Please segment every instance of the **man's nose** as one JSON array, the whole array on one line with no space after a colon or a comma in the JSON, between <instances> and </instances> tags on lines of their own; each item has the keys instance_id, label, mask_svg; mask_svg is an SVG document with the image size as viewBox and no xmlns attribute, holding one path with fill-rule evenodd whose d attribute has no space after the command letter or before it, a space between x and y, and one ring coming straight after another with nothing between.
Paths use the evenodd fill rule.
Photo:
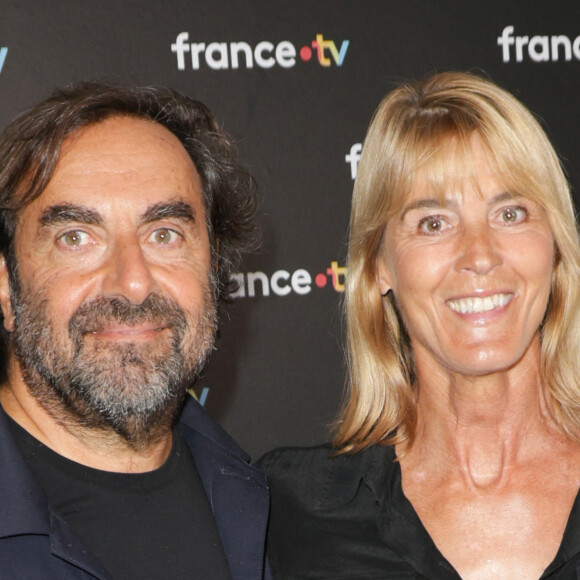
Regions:
<instances>
[{"instance_id":1,"label":"man's nose","mask_svg":"<svg viewBox=\"0 0 580 580\"><path fill-rule=\"evenodd\" d=\"M102 285L102 292L104 296L112 296L123 297L133 304L141 304L150 294L158 289L151 270L151 265L147 260L139 241L126 235L114 245L105 268L105 273Z\"/></svg>"},{"instance_id":2,"label":"man's nose","mask_svg":"<svg viewBox=\"0 0 580 580\"><path fill-rule=\"evenodd\" d=\"M456 270L463 271L471 272L480 276L486 275L502 264L503 260L498 245L495 233L491 227L487 224L474 227L466 227L460 238L458 258L456 262Z\"/></svg>"}]
</instances>

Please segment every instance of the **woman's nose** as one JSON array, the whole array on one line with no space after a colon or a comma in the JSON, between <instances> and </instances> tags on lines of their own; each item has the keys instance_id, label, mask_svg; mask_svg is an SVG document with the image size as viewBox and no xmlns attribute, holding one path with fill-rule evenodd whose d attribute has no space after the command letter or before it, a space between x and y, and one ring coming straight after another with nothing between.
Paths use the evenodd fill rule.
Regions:
<instances>
[{"instance_id":1,"label":"woman's nose","mask_svg":"<svg viewBox=\"0 0 580 580\"><path fill-rule=\"evenodd\" d=\"M470 271L477 275L482 276L489 273L502 263L502 259L493 230L487 225L482 225L477 227L467 228L461 235L458 259L456 263L456 269L462 271Z\"/></svg>"}]
</instances>

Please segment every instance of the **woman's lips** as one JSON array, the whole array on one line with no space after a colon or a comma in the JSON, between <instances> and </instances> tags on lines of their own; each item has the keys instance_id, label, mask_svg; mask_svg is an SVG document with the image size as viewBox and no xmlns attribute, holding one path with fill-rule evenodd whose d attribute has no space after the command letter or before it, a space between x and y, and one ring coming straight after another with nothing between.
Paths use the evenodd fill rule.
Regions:
<instances>
[{"instance_id":1,"label":"woman's lips","mask_svg":"<svg viewBox=\"0 0 580 580\"><path fill-rule=\"evenodd\" d=\"M473 296L446 300L446 303L454 312L462 314L479 314L488 312L506 306L514 297L514 293L498 293L485 296Z\"/></svg>"}]
</instances>

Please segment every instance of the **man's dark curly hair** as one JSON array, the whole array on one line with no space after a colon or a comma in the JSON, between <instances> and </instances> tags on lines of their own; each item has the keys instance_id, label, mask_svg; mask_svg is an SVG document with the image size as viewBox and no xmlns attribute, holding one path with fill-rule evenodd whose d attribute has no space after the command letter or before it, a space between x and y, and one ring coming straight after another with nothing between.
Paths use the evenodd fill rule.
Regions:
<instances>
[{"instance_id":1,"label":"man's dark curly hair","mask_svg":"<svg viewBox=\"0 0 580 580\"><path fill-rule=\"evenodd\" d=\"M154 121L165 127L179 139L192 160L201 179L214 268L217 272L217 297L225 301L234 290L231 280L231 272L238 266L242 252L252 249L256 240L255 231L256 193L252 177L238 162L236 149L231 139L220 127L207 107L201 103L170 89L153 87L135 87L127 88L95 83L78 83L56 91L49 98L19 115L0 133L0 252L5 258L12 282L15 280L17 266L14 253L14 236L20 211L42 193L53 176L63 142L76 131L115 116L130 116Z\"/></svg>"}]
</instances>

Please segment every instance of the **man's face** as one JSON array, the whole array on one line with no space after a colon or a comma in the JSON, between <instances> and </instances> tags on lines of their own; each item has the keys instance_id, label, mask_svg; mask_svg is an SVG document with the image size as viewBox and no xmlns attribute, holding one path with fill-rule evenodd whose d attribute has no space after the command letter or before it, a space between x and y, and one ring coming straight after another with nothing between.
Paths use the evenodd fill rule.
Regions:
<instances>
[{"instance_id":1,"label":"man's face","mask_svg":"<svg viewBox=\"0 0 580 580\"><path fill-rule=\"evenodd\" d=\"M54 176L42 195L21 211L15 237L15 251L18 274L11 287L11 303L3 304L6 328L12 332L14 353L30 391L57 420L95 428L112 428L135 446L142 445L169 427L191 380L200 369L212 347L216 325L215 301L212 293L210 249L199 175L179 140L165 128L152 122L126 117L114 117L81 130L65 141Z\"/></svg>"}]
</instances>

